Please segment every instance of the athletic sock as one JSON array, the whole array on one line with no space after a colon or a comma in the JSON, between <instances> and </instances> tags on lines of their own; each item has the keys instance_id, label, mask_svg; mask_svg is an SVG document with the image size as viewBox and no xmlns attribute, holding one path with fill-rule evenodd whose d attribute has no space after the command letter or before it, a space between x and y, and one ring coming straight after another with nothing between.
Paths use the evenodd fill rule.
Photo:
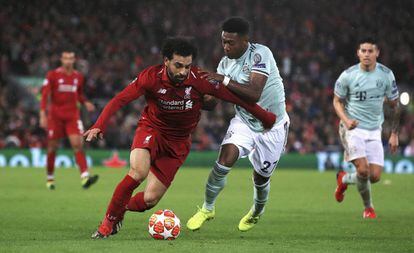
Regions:
<instances>
[{"instance_id":1,"label":"athletic sock","mask_svg":"<svg viewBox=\"0 0 414 253\"><path fill-rule=\"evenodd\" d=\"M48 180L52 180L54 179L54 175L55 161L56 152L48 152L47 155L47 178Z\"/></svg>"},{"instance_id":2,"label":"athletic sock","mask_svg":"<svg viewBox=\"0 0 414 253\"><path fill-rule=\"evenodd\" d=\"M129 211L139 212L143 212L146 210L148 210L148 206L146 204L144 200L144 192L139 192L132 197L131 197L126 208Z\"/></svg>"},{"instance_id":3,"label":"athletic sock","mask_svg":"<svg viewBox=\"0 0 414 253\"><path fill-rule=\"evenodd\" d=\"M266 202L267 202L270 190L270 179L269 181L261 185L254 184L254 204L252 208L253 214L253 216L257 216L262 214L264 211Z\"/></svg>"},{"instance_id":4,"label":"athletic sock","mask_svg":"<svg viewBox=\"0 0 414 253\"><path fill-rule=\"evenodd\" d=\"M75 153L75 159L80 171L81 175L81 178L86 172L88 177L89 175L87 165L87 163L85 155L83 151L78 151L76 152Z\"/></svg>"},{"instance_id":5,"label":"athletic sock","mask_svg":"<svg viewBox=\"0 0 414 253\"><path fill-rule=\"evenodd\" d=\"M356 184L357 182L357 173L355 172L351 173L347 173L343 176L342 181L343 183L348 184Z\"/></svg>"},{"instance_id":6,"label":"athletic sock","mask_svg":"<svg viewBox=\"0 0 414 253\"><path fill-rule=\"evenodd\" d=\"M371 190L371 186L370 181L366 178L357 177L357 181L356 185L359 192L362 198L365 208L372 207Z\"/></svg>"},{"instance_id":7,"label":"athletic sock","mask_svg":"<svg viewBox=\"0 0 414 253\"><path fill-rule=\"evenodd\" d=\"M122 181L118 184L114 192L111 200L108 206L106 214L106 218L112 222L117 220L124 216L126 206L128 203L134 190L139 186L140 182L135 180L130 176L126 175Z\"/></svg>"},{"instance_id":8,"label":"athletic sock","mask_svg":"<svg viewBox=\"0 0 414 253\"><path fill-rule=\"evenodd\" d=\"M209 175L208 180L206 185L205 196L205 200L203 206L205 209L210 210L210 211L214 209L215 200L220 192L224 187L226 183L227 179L226 177L229 172L231 168L227 167L216 162L214 166Z\"/></svg>"}]
</instances>

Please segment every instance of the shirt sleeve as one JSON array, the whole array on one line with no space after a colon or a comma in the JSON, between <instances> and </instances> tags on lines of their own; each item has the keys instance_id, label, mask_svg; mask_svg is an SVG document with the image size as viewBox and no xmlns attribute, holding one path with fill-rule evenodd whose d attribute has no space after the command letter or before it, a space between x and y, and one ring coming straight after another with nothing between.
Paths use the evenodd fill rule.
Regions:
<instances>
[{"instance_id":1,"label":"shirt sleeve","mask_svg":"<svg viewBox=\"0 0 414 253\"><path fill-rule=\"evenodd\" d=\"M77 90L78 96L78 101L82 104L87 100L84 94L84 84L85 80L83 75L80 76L79 85Z\"/></svg>"},{"instance_id":2,"label":"shirt sleeve","mask_svg":"<svg viewBox=\"0 0 414 253\"><path fill-rule=\"evenodd\" d=\"M387 81L385 93L386 97L390 100L394 100L398 98L399 96L399 91L396 82L395 77L392 71L391 70L387 77Z\"/></svg>"},{"instance_id":3,"label":"shirt sleeve","mask_svg":"<svg viewBox=\"0 0 414 253\"><path fill-rule=\"evenodd\" d=\"M272 52L266 47L262 47L264 48L259 48L255 50L253 57L253 60L251 72L258 73L264 75L268 77L270 72L271 60L273 56Z\"/></svg>"},{"instance_id":4,"label":"shirt sleeve","mask_svg":"<svg viewBox=\"0 0 414 253\"><path fill-rule=\"evenodd\" d=\"M224 56L219 63L217 67L217 73L223 75L224 75Z\"/></svg>"},{"instance_id":5,"label":"shirt sleeve","mask_svg":"<svg viewBox=\"0 0 414 253\"><path fill-rule=\"evenodd\" d=\"M216 97L225 101L233 103L243 107L244 108L263 123L264 128L268 129L272 127L276 120L276 116L272 113L265 110L256 104L254 103L248 103L242 100L220 83L216 84L212 84L206 80L199 79L199 91L202 93L212 95Z\"/></svg>"},{"instance_id":6,"label":"shirt sleeve","mask_svg":"<svg viewBox=\"0 0 414 253\"><path fill-rule=\"evenodd\" d=\"M41 94L40 109L42 110L46 110L49 101L49 97L51 92L51 88L53 84L52 72L48 72L42 86L41 90Z\"/></svg>"},{"instance_id":7,"label":"shirt sleeve","mask_svg":"<svg viewBox=\"0 0 414 253\"><path fill-rule=\"evenodd\" d=\"M345 98L348 94L348 90L349 84L347 80L347 75L345 71L339 76L335 84L334 93L336 95L340 98Z\"/></svg>"},{"instance_id":8,"label":"shirt sleeve","mask_svg":"<svg viewBox=\"0 0 414 253\"><path fill-rule=\"evenodd\" d=\"M111 116L115 114L120 108L132 101L138 98L145 93L146 88L145 85L145 77L141 74L126 87L119 93L113 98L110 101L104 108L102 112L99 117L95 123L91 128L99 128L104 134L106 127L106 125Z\"/></svg>"}]
</instances>

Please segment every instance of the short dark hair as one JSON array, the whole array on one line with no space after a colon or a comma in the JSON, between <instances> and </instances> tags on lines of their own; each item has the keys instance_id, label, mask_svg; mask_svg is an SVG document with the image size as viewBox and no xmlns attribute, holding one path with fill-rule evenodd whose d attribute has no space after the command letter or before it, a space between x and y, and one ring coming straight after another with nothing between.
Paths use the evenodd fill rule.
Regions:
<instances>
[{"instance_id":1,"label":"short dark hair","mask_svg":"<svg viewBox=\"0 0 414 253\"><path fill-rule=\"evenodd\" d=\"M378 49L378 46L377 39L373 36L364 36L366 37L362 37L358 39L358 41L357 48L359 49L361 44L367 43L375 45L376 45Z\"/></svg>"},{"instance_id":2,"label":"short dark hair","mask_svg":"<svg viewBox=\"0 0 414 253\"><path fill-rule=\"evenodd\" d=\"M162 48L162 53L163 57L168 57L166 58L171 59L173 58L173 54L175 54L186 57L191 55L193 59L196 58L197 54L197 49L190 38L184 37L168 37L164 42Z\"/></svg>"},{"instance_id":3,"label":"short dark hair","mask_svg":"<svg viewBox=\"0 0 414 253\"><path fill-rule=\"evenodd\" d=\"M239 35L248 35L249 31L249 22L245 19L241 17L230 17L223 22L222 26L222 30L229 33L236 33Z\"/></svg>"}]
</instances>

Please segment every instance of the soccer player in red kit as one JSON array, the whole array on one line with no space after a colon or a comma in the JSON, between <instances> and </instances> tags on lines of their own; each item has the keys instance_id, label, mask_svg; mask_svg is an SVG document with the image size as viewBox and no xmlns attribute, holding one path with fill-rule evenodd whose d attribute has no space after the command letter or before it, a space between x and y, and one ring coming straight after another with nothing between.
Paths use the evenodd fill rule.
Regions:
<instances>
[{"instance_id":1,"label":"soccer player in red kit","mask_svg":"<svg viewBox=\"0 0 414 253\"><path fill-rule=\"evenodd\" d=\"M186 158L190 150L191 138L190 136L199 121L204 96L208 94L244 107L261 120L266 128L271 128L276 120L276 116L255 104L249 104L244 102L231 92L221 83L211 83L200 77L202 75L197 68L192 66L197 50L188 40L181 38L168 38L164 44L162 52L164 59L164 64L149 67L144 70L122 91L107 104L97 121L84 135L89 142L94 138L102 138L106 123L113 114L122 106L144 95L146 99L147 104L138 123L130 154L130 169L128 173L115 189L104 219L96 232L91 235L93 239L105 238L118 232L121 226L125 211L143 212L155 206L167 190L174 178L175 174ZM133 191L147 178L147 184L145 190L132 196Z\"/></svg>"},{"instance_id":2,"label":"soccer player in red kit","mask_svg":"<svg viewBox=\"0 0 414 253\"><path fill-rule=\"evenodd\" d=\"M40 107L40 126L47 131L47 188L51 190L55 190L54 173L54 166L56 153L59 143L59 139L67 136L74 151L75 159L81 174L81 186L86 189L97 181L98 175L91 176L89 173L85 156L83 149L83 125L80 119L80 113L78 107L78 103L83 104L88 111L94 111L95 107L91 102L87 101L83 93L84 78L82 74L74 69L75 58L75 54L72 50L62 51L61 58L61 67L48 72L42 88L42 95Z\"/></svg>"}]
</instances>

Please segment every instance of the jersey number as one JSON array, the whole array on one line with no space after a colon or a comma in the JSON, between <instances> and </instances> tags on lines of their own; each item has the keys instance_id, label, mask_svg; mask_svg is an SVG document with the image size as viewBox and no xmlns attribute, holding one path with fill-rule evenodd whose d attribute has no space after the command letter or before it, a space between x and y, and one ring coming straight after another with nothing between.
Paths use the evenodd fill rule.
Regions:
<instances>
[{"instance_id":1,"label":"jersey number","mask_svg":"<svg viewBox=\"0 0 414 253\"><path fill-rule=\"evenodd\" d=\"M360 92L356 92L356 98L360 100L358 101L365 101L367 96L367 92L366 91L362 91Z\"/></svg>"},{"instance_id":2,"label":"jersey number","mask_svg":"<svg viewBox=\"0 0 414 253\"><path fill-rule=\"evenodd\" d=\"M268 161L264 161L263 163L264 167L260 169L262 170L261 171L265 173L269 173L268 169L269 169L272 164L272 163ZM278 161L274 161L276 162L273 162L273 169L272 167L270 172L272 172L275 168L277 165Z\"/></svg>"}]
</instances>

